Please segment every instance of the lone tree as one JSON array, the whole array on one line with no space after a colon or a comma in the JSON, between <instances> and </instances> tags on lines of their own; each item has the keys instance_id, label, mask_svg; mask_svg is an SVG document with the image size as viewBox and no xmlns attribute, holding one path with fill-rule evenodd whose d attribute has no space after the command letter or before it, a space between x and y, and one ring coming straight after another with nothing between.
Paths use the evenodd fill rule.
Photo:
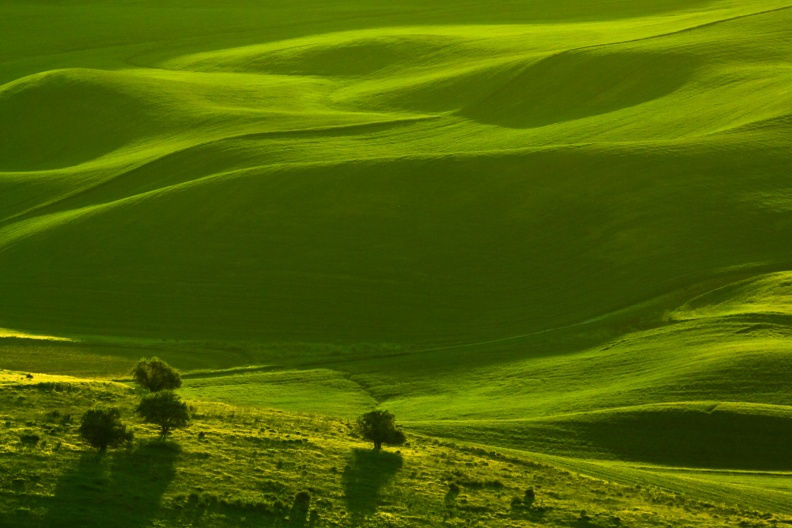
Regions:
<instances>
[{"instance_id":1,"label":"lone tree","mask_svg":"<svg viewBox=\"0 0 792 528\"><path fill-rule=\"evenodd\" d=\"M153 393L174 390L180 388L182 384L181 378L179 372L164 361L156 357L148 359L141 359L132 371L133 378L142 387Z\"/></svg>"},{"instance_id":2,"label":"lone tree","mask_svg":"<svg viewBox=\"0 0 792 528\"><path fill-rule=\"evenodd\" d=\"M180 399L180 397L171 391L163 391L147 395L141 401L136 409L136 413L142 418L145 423L157 425L161 428L160 439L163 442L172 429L183 428L187 426L190 420L187 404Z\"/></svg>"},{"instance_id":3,"label":"lone tree","mask_svg":"<svg viewBox=\"0 0 792 528\"><path fill-rule=\"evenodd\" d=\"M83 414L78 432L87 443L103 452L109 447L117 447L124 443L132 441L133 437L132 431L128 431L126 426L120 420L120 411L114 407L110 409L92 409L87 411Z\"/></svg>"},{"instance_id":4,"label":"lone tree","mask_svg":"<svg viewBox=\"0 0 792 528\"><path fill-rule=\"evenodd\" d=\"M395 417L391 412L380 410L375 410L361 416L357 421L358 431L364 439L374 442L374 450L380 450L383 444L394 445L400 445L406 442L406 438L404 434L395 424Z\"/></svg>"}]
</instances>

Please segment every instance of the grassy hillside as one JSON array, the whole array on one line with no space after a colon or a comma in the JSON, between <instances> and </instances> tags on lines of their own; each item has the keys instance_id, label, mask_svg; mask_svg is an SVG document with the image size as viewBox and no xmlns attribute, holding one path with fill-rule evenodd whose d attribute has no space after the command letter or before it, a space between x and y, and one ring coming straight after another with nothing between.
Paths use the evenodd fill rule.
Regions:
<instances>
[{"instance_id":1,"label":"grassy hillside","mask_svg":"<svg viewBox=\"0 0 792 528\"><path fill-rule=\"evenodd\" d=\"M434 440L420 435L411 435L408 447L377 453L351 435L347 421L310 415L246 409L207 403L192 402L194 423L190 429L177 433L170 442L160 444L147 426L133 424L137 437L133 446L101 455L81 443L75 432L75 418L97 401L122 408L128 420L136 398L128 387L111 383L99 384L61 377L37 376L28 381L19 373L0 372L0 414L3 418L0 491L0 514L12 526L105 526L110 514L117 526L355 526L466 525L478 523L489 526L564 525L601 526L658 526L671 520L674 526L732 526L741 522L757 527L792 521L792 517L736 507L722 507L687 494L671 494L651 485L628 486L581 475L539 457ZM293 504L297 492L309 492L311 505L303 512ZM526 488L533 487L537 499L530 507L523 502ZM20 440L35 435L40 438L36 445Z\"/></svg>"},{"instance_id":2,"label":"grassy hillside","mask_svg":"<svg viewBox=\"0 0 792 528\"><path fill-rule=\"evenodd\" d=\"M455 25L473 6L449 8L447 22L420 19L374 29L359 19L334 20L332 30L238 47L207 37L158 44L139 37L147 52L134 54L118 45L118 66L93 64L90 54L76 67L56 53L70 46L70 32L50 36L51 68L12 79L0 88L2 197L0 239L4 268L0 326L51 334L268 341L424 343L482 341L572 324L735 270L782 270L790 260L785 202L789 156L789 10L777 2L668 6L664 17L626 1L601 5L597 13L554 13L549 4L535 9L559 20L552 24L526 9L508 25ZM151 7L60 6L76 17L116 16L132 34L143 30L124 17L149 12ZM53 18L23 4L5 7L7 21L22 15L53 24ZM206 10L194 8L195 20L183 32L199 32ZM23 52L3 70L36 62ZM99 35L93 45L107 55L114 47ZM286 26L275 8L256 12ZM181 46L212 48L193 53Z\"/></svg>"},{"instance_id":3,"label":"grassy hillside","mask_svg":"<svg viewBox=\"0 0 792 528\"><path fill-rule=\"evenodd\" d=\"M183 437L183 452L150 451L146 444L94 466L78 449L69 426L57 433L66 452L28 451L14 443L23 428L41 429L42 419L17 418L27 401L65 407L60 397L8 381L2 463L15 472L52 473L41 489L5 482L0 511L36 525L68 524L86 511L56 521L49 513L105 492L109 502L159 512L151 518L130 517L130 527L148 524L226 526L259 520L282 525L273 501L289 501L300 484L320 473L331 524L354 525L356 512L383 526L477 521L487 525L613 525L614 514L630 525L760 525L769 519L736 508L791 515L792 322L792 4L787 0L664 0L437 2L290 1L44 2L21 0L0 4L0 369L80 378L79 392L80 409L100 398L130 406L122 384L135 360L158 354L185 372L185 397L211 407L204 424L233 446L233 458ZM430 451L408 451L424 465L390 493L388 512L368 490L342 495L335 487L357 446L346 437L345 421L375 407L391 409ZM234 473L222 466L250 458L249 438L284 449L286 435L317 427L316 451L290 455L273 496L247 498ZM507 470L516 479L457 510L442 501L450 478L433 458L458 459L481 469L484 482ZM513 467L539 467L559 483L546 517L509 510L508 501L531 481ZM146 478L133 472L143 459L168 462L152 491L126 498L121 490ZM218 504L216 488L260 506ZM227 413L241 413L245 432L231 432ZM592 494L580 479L564 471L599 479ZM400 463L384 468L406 476L407 454ZM473 461L471 448L500 453ZM580 508L599 513L591 522L577 518ZM271 466L244 479L273 478ZM256 420L278 424L254 431Z\"/></svg>"}]
</instances>

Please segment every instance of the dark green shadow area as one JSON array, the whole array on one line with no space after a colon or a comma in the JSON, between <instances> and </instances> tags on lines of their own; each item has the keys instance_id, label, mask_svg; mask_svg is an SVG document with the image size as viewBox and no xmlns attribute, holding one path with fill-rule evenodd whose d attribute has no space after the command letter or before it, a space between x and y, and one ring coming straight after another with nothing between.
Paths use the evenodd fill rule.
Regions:
<instances>
[{"instance_id":1,"label":"dark green shadow area","mask_svg":"<svg viewBox=\"0 0 792 528\"><path fill-rule=\"evenodd\" d=\"M288 528L311 528L316 526L319 521L319 513L315 510L309 513L309 503L305 502L301 502L296 497L290 509L288 520L285 525Z\"/></svg>"},{"instance_id":2,"label":"dark green shadow area","mask_svg":"<svg viewBox=\"0 0 792 528\"><path fill-rule=\"evenodd\" d=\"M390 481L403 466L403 460L400 454L371 450L357 449L353 451L348 465L343 474L342 481L346 506L353 517L364 517L376 513L380 500L380 492Z\"/></svg>"},{"instance_id":3,"label":"dark green shadow area","mask_svg":"<svg viewBox=\"0 0 792 528\"><path fill-rule=\"evenodd\" d=\"M693 58L681 55L648 53L639 51L616 51L607 53L585 50L556 54L530 65L519 72L495 94L462 111L461 115L482 123L518 129L535 128L601 115L636 106L664 97L683 87L694 74L698 66Z\"/></svg>"},{"instance_id":4,"label":"dark green shadow area","mask_svg":"<svg viewBox=\"0 0 792 528\"><path fill-rule=\"evenodd\" d=\"M50 528L96 528L112 526L118 528L135 528L151 525L151 520L159 517L161 498L176 474L175 461L179 454L179 449L172 444L151 443L131 450L112 452L102 455L95 453L84 454L73 468L65 474L56 487L54 496L40 525Z\"/></svg>"},{"instance_id":5,"label":"dark green shadow area","mask_svg":"<svg viewBox=\"0 0 792 528\"><path fill-rule=\"evenodd\" d=\"M642 461L671 466L768 471L773 470L792 471L792 454L788 440L792 435L792 417L786 412L774 414L751 408L733 408L713 404L710 409L675 407L640 413L616 413L610 420L585 422L578 426L576 434L584 440L600 447L622 460Z\"/></svg>"}]
</instances>

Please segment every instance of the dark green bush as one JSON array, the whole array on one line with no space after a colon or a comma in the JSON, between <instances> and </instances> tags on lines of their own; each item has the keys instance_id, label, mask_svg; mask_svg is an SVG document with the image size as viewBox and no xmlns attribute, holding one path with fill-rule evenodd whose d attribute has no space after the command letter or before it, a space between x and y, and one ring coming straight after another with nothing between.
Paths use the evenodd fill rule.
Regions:
<instances>
[{"instance_id":1,"label":"dark green bush","mask_svg":"<svg viewBox=\"0 0 792 528\"><path fill-rule=\"evenodd\" d=\"M143 398L136 409L136 413L142 418L144 422L156 425L160 427L160 438L163 442L169 433L174 429L186 427L189 423L190 419L187 405L180 398L180 397L171 391L162 391L153 393Z\"/></svg>"},{"instance_id":2,"label":"dark green bush","mask_svg":"<svg viewBox=\"0 0 792 528\"><path fill-rule=\"evenodd\" d=\"M34 433L26 433L21 435L20 436L20 442L25 445L33 447L37 445L41 439L39 435Z\"/></svg>"},{"instance_id":3,"label":"dark green bush","mask_svg":"<svg viewBox=\"0 0 792 528\"><path fill-rule=\"evenodd\" d=\"M357 431L364 439L374 442L374 450L380 450L383 444L396 445L401 445L405 443L406 439L405 435L396 425L394 415L386 410L375 410L361 416L357 421Z\"/></svg>"},{"instance_id":4,"label":"dark green bush","mask_svg":"<svg viewBox=\"0 0 792 528\"><path fill-rule=\"evenodd\" d=\"M533 487L529 487L531 488L526 489L524 496L523 502L526 506L530 507L535 502L536 496L535 491Z\"/></svg>"},{"instance_id":5,"label":"dark green bush","mask_svg":"<svg viewBox=\"0 0 792 528\"><path fill-rule=\"evenodd\" d=\"M80 426L78 432L83 439L91 446L104 452L108 447L117 447L133 440L133 434L120 420L121 413L118 409L112 408L110 409L93 409L86 411L82 417Z\"/></svg>"},{"instance_id":6,"label":"dark green bush","mask_svg":"<svg viewBox=\"0 0 792 528\"><path fill-rule=\"evenodd\" d=\"M303 509L307 510L309 508L311 499L310 494L306 491L301 491L296 494L294 498L294 507L296 508Z\"/></svg>"},{"instance_id":7,"label":"dark green bush","mask_svg":"<svg viewBox=\"0 0 792 528\"><path fill-rule=\"evenodd\" d=\"M143 388L153 393L164 391L169 391L181 388L182 382L179 372L164 361L156 357L148 359L141 359L132 371L132 375L135 381Z\"/></svg>"}]
</instances>

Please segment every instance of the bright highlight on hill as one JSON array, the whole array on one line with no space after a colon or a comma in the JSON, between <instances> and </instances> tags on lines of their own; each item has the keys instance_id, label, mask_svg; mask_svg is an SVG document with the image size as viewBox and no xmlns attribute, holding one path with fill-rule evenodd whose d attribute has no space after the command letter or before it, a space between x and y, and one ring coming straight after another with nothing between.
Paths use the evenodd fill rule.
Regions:
<instances>
[{"instance_id":1,"label":"bright highlight on hill","mask_svg":"<svg viewBox=\"0 0 792 528\"><path fill-rule=\"evenodd\" d=\"M437 2L312 1L37 2L22 0L0 5L0 328L0 362L0 369L82 377L123 378L131 361L156 353L185 371L185 398L350 418L376 407L392 410L413 433L538 454L574 471L622 483L647 483L705 500L791 514L792 350L792 4L787 0L662 0Z\"/></svg>"}]
</instances>

